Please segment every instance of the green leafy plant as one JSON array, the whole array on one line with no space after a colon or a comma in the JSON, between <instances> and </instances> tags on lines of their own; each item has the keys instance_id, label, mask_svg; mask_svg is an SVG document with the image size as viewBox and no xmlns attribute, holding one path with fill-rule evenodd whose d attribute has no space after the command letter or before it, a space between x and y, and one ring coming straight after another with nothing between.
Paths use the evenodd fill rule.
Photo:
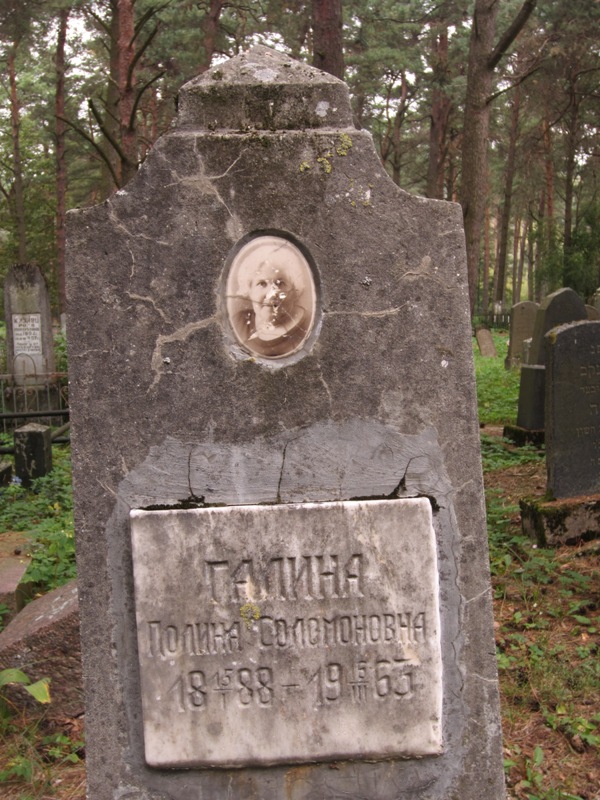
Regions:
<instances>
[{"instance_id":1,"label":"green leafy plant","mask_svg":"<svg viewBox=\"0 0 600 800\"><path fill-rule=\"evenodd\" d=\"M11 668L0 671L0 707L7 716L10 712L11 703L6 696L6 692L1 691L5 687L11 685L22 685L26 692L32 696L39 703L45 704L50 702L49 682L49 678L43 678L33 683L25 673L18 669Z\"/></svg>"}]
</instances>

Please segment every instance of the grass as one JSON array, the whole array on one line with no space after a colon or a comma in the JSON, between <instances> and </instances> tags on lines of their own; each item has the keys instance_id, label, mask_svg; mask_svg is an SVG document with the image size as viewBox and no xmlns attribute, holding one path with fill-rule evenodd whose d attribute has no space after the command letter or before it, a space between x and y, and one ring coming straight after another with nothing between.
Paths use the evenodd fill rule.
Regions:
<instances>
[{"instance_id":1,"label":"grass","mask_svg":"<svg viewBox=\"0 0 600 800\"><path fill-rule=\"evenodd\" d=\"M29 553L31 561L23 580L32 583L36 592L41 594L64 584L76 575L71 480L70 452L67 446L53 446L53 469L48 475L33 480L29 489L16 482L0 490L0 531L26 531L29 535Z\"/></svg>"},{"instance_id":2,"label":"grass","mask_svg":"<svg viewBox=\"0 0 600 800\"><path fill-rule=\"evenodd\" d=\"M506 331L493 331L492 334L498 354L498 358L484 358L480 356L477 345L474 341L475 364L477 387L478 406L480 423L485 424L503 424L515 421L519 390L519 370L506 370L504 366L508 345L508 337Z\"/></svg>"}]
</instances>

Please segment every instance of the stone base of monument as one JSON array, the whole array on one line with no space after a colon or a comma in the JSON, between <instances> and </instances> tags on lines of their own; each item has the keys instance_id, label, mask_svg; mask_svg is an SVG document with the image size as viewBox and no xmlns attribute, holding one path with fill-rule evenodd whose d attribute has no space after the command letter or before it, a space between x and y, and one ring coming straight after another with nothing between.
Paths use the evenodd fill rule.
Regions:
<instances>
[{"instance_id":1,"label":"stone base of monument","mask_svg":"<svg viewBox=\"0 0 600 800\"><path fill-rule=\"evenodd\" d=\"M600 495L592 495L549 501L542 498L526 498L519 500L523 531L543 547L553 547L565 545L575 545L582 542L600 538Z\"/></svg>"},{"instance_id":2,"label":"stone base of monument","mask_svg":"<svg viewBox=\"0 0 600 800\"><path fill-rule=\"evenodd\" d=\"M503 437L509 440L518 446L532 445L539 448L543 446L545 441L545 432L542 428L533 430L515 425L505 425L503 429Z\"/></svg>"}]
</instances>

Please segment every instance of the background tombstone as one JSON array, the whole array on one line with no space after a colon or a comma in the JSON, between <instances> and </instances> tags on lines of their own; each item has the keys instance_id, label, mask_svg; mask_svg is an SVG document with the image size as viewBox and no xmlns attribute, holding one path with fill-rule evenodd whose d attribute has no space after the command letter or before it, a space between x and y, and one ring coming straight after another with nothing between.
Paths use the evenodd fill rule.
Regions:
<instances>
[{"instance_id":1,"label":"background tombstone","mask_svg":"<svg viewBox=\"0 0 600 800\"><path fill-rule=\"evenodd\" d=\"M87 697L87 760L90 800L191 800L226 797L304 800L336 796L442 800L451 796L471 800L504 798L495 659L461 208L406 195L384 173L368 133L354 129L346 85L329 76L264 48L255 48L209 71L180 90L178 124L158 142L133 181L103 205L69 215L68 322L81 624ZM376 504L405 520L402 503L424 515L417 529L405 525L403 550L425 573L430 630L419 627L421 607L407 620L410 593L396 572L405 557L392 559L388 547L399 547L374 521L336 533L335 550L308 557L317 580L342 588L310 616L353 607L354 643L337 634L335 648L320 648L317 630L304 651L320 694L309 709L301 687L277 682L289 666L284 626L303 629L285 590L278 595L288 617L264 616L265 599L246 601L252 565L269 555L287 566L302 553L303 537L316 536L315 514L372 514ZM376 629L394 637L412 631L404 657L371 637L360 646L365 617L384 614L377 591L350 596L362 550L398 595L391 617ZM205 702L227 704L231 688L243 728L245 700L262 719L254 743L238 736L225 716L212 719L201 742L180 760L181 724L197 740ZM303 746L307 717L319 730L322 707L338 703L355 734L333 770L327 761L336 738ZM212 586L221 603L221 580L237 601L236 616L207 645L197 599ZM225 653L213 674L201 666L264 631L262 656L279 641L272 674ZM416 701L404 666L427 646L430 657L413 691L433 708L416 739L413 718L402 711ZM201 547L212 548L206 575L182 579L165 559L168 527L175 548L168 557L191 568ZM155 721L164 702L180 703L184 720L171 724L171 708L160 731L172 754L157 748ZM221 766L197 769L201 760L214 766L210 738L226 739L229 752ZM289 764L275 733L283 726L285 742L296 740ZM355 673L344 672L329 653L353 659ZM361 751L367 718L374 752ZM277 715L269 713L270 690L276 691ZM258 745L264 736L266 757L247 750ZM256 532L262 519L269 530L265 542ZM154 753L145 751L144 726ZM167 670L173 685L159 681Z\"/></svg>"},{"instance_id":2,"label":"background tombstone","mask_svg":"<svg viewBox=\"0 0 600 800\"><path fill-rule=\"evenodd\" d=\"M544 429L545 409L545 366L546 362L545 335L553 328L568 322L588 319L584 301L571 288L564 288L549 295L543 300L536 313L532 341L529 349L528 364L522 364L521 371L517 418L517 428L534 431L540 431ZM505 434L513 438L508 425Z\"/></svg>"},{"instance_id":3,"label":"background tombstone","mask_svg":"<svg viewBox=\"0 0 600 800\"><path fill-rule=\"evenodd\" d=\"M55 371L55 365L51 316L48 290L44 279L38 267L32 264L17 264L10 269L5 279L4 296L6 327L7 369L18 385L33 385L43 381L47 374Z\"/></svg>"},{"instance_id":4,"label":"background tombstone","mask_svg":"<svg viewBox=\"0 0 600 800\"><path fill-rule=\"evenodd\" d=\"M572 497L600 493L600 321L584 321L558 327L547 336L548 358L546 389L546 450L548 489L555 498Z\"/></svg>"},{"instance_id":5,"label":"background tombstone","mask_svg":"<svg viewBox=\"0 0 600 800\"><path fill-rule=\"evenodd\" d=\"M482 327L477 329L476 334L476 338L480 352L483 357L497 357L497 352L492 335L489 329Z\"/></svg>"},{"instance_id":6,"label":"background tombstone","mask_svg":"<svg viewBox=\"0 0 600 800\"><path fill-rule=\"evenodd\" d=\"M584 301L575 291L569 288L563 288L545 297L538 309L535 317L531 348L529 352L529 364L546 365L546 354L545 335L553 328L570 322L587 319L587 313Z\"/></svg>"},{"instance_id":7,"label":"background tombstone","mask_svg":"<svg viewBox=\"0 0 600 800\"><path fill-rule=\"evenodd\" d=\"M520 365L522 361L524 342L532 337L536 312L538 308L538 304L531 301L523 301L512 306L510 314L510 321L509 344L505 365L507 369Z\"/></svg>"},{"instance_id":8,"label":"background tombstone","mask_svg":"<svg viewBox=\"0 0 600 800\"><path fill-rule=\"evenodd\" d=\"M587 304L585 305L587 315L587 319L591 321L600 320L600 310L592 305Z\"/></svg>"}]
</instances>

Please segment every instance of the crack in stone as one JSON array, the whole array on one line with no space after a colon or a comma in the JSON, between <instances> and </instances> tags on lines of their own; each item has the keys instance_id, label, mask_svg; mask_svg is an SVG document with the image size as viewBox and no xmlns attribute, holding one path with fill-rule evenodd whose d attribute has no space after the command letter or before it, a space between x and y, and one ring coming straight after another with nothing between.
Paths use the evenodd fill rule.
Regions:
<instances>
[{"instance_id":1,"label":"crack in stone","mask_svg":"<svg viewBox=\"0 0 600 800\"><path fill-rule=\"evenodd\" d=\"M476 595L464 601L464 604L467 605L490 593L491 591L491 587L488 587Z\"/></svg>"},{"instance_id":2,"label":"crack in stone","mask_svg":"<svg viewBox=\"0 0 600 800\"><path fill-rule=\"evenodd\" d=\"M323 311L324 316L354 316L368 318L382 318L397 315L401 309L408 305L408 303L404 303L403 305L379 311Z\"/></svg>"},{"instance_id":3,"label":"crack in stone","mask_svg":"<svg viewBox=\"0 0 600 800\"><path fill-rule=\"evenodd\" d=\"M205 319L195 322L191 322L172 333L167 335L158 335L151 360L151 368L154 374L153 381L149 388L149 392L158 384L163 375L163 367L162 350L163 346L169 343L177 341L183 342L196 331L206 328L210 325L217 322L217 317L214 315Z\"/></svg>"},{"instance_id":4,"label":"crack in stone","mask_svg":"<svg viewBox=\"0 0 600 800\"><path fill-rule=\"evenodd\" d=\"M149 303L167 324L171 324L171 321L165 314L157 305L155 301L152 297L148 296L142 296L134 293L126 292L126 294L131 300Z\"/></svg>"}]
</instances>

